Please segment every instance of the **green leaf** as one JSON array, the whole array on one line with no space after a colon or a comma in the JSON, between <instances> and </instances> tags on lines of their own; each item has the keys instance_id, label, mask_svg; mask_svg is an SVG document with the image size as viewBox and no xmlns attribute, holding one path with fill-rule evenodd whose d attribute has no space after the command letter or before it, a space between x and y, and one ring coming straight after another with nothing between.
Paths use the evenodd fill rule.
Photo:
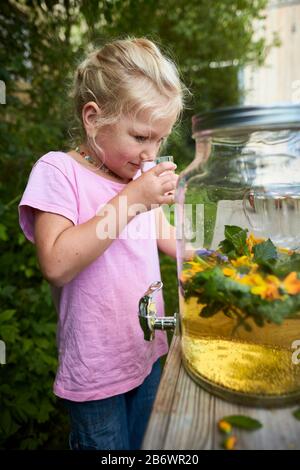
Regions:
<instances>
[{"instance_id":1,"label":"green leaf","mask_svg":"<svg viewBox=\"0 0 300 470\"><path fill-rule=\"evenodd\" d=\"M236 257L244 255L250 255L249 250L246 242L247 238L247 229L243 229L237 226L225 225L224 236L225 234L225 240L222 241L219 246L221 248L222 252L226 254L230 257Z\"/></svg>"},{"instance_id":2,"label":"green leaf","mask_svg":"<svg viewBox=\"0 0 300 470\"><path fill-rule=\"evenodd\" d=\"M298 420L300 420L300 408L299 408L293 412L293 416Z\"/></svg>"},{"instance_id":3,"label":"green leaf","mask_svg":"<svg viewBox=\"0 0 300 470\"><path fill-rule=\"evenodd\" d=\"M208 318L218 313L222 307L223 304L219 302L213 302L209 305L205 306L202 310L200 314L200 316L204 318Z\"/></svg>"},{"instance_id":4,"label":"green leaf","mask_svg":"<svg viewBox=\"0 0 300 470\"><path fill-rule=\"evenodd\" d=\"M21 233L18 235L18 245L23 245L26 240L25 236Z\"/></svg>"},{"instance_id":5,"label":"green leaf","mask_svg":"<svg viewBox=\"0 0 300 470\"><path fill-rule=\"evenodd\" d=\"M271 260L276 260L278 255L277 256L277 251L275 246L269 238L267 241L258 244L253 247L254 258L254 262L259 263L257 264L262 264Z\"/></svg>"},{"instance_id":6,"label":"green leaf","mask_svg":"<svg viewBox=\"0 0 300 470\"><path fill-rule=\"evenodd\" d=\"M222 253L227 255L230 259L231 258L235 257L235 250L234 246L231 241L224 239L226 240L221 241L218 248L219 248Z\"/></svg>"},{"instance_id":7,"label":"green leaf","mask_svg":"<svg viewBox=\"0 0 300 470\"><path fill-rule=\"evenodd\" d=\"M26 268L25 270L25 274L26 278L30 278L34 275L34 271L30 268Z\"/></svg>"},{"instance_id":8,"label":"green leaf","mask_svg":"<svg viewBox=\"0 0 300 470\"><path fill-rule=\"evenodd\" d=\"M3 323L11 320L11 318L15 315L16 311L15 309L8 309L0 313L0 323Z\"/></svg>"},{"instance_id":9,"label":"green leaf","mask_svg":"<svg viewBox=\"0 0 300 470\"><path fill-rule=\"evenodd\" d=\"M283 300L276 300L271 302L264 300L259 301L255 307L257 315L269 320L277 324L281 324L285 318L294 316L299 315L300 305L300 295L295 295L293 296L287 296L287 298Z\"/></svg>"},{"instance_id":10,"label":"green leaf","mask_svg":"<svg viewBox=\"0 0 300 470\"><path fill-rule=\"evenodd\" d=\"M240 234L245 233L247 236L247 229L242 229L241 227L232 225L225 225L224 232L225 238L228 240L233 242L233 239L237 236L242 235Z\"/></svg>"},{"instance_id":11,"label":"green leaf","mask_svg":"<svg viewBox=\"0 0 300 470\"><path fill-rule=\"evenodd\" d=\"M23 439L20 445L20 449L23 450L34 450L38 448L39 443L36 438L25 438L27 439Z\"/></svg>"},{"instance_id":12,"label":"green leaf","mask_svg":"<svg viewBox=\"0 0 300 470\"><path fill-rule=\"evenodd\" d=\"M250 430L256 430L262 428L262 424L257 420L244 415L233 415L222 418L225 421L238 428Z\"/></svg>"},{"instance_id":13,"label":"green leaf","mask_svg":"<svg viewBox=\"0 0 300 470\"><path fill-rule=\"evenodd\" d=\"M0 240L5 241L7 241L8 240L7 229L4 225L0 223Z\"/></svg>"},{"instance_id":14,"label":"green leaf","mask_svg":"<svg viewBox=\"0 0 300 470\"><path fill-rule=\"evenodd\" d=\"M294 253L291 255L279 253L278 258L275 265L273 265L272 269L274 274L281 278L282 278L286 277L289 273L293 271L300 272L300 254L296 253Z\"/></svg>"},{"instance_id":15,"label":"green leaf","mask_svg":"<svg viewBox=\"0 0 300 470\"><path fill-rule=\"evenodd\" d=\"M8 409L4 409L1 414L0 417L0 430L2 435L6 437L8 437L16 433L17 431L20 427L14 420L9 410Z\"/></svg>"},{"instance_id":16,"label":"green leaf","mask_svg":"<svg viewBox=\"0 0 300 470\"><path fill-rule=\"evenodd\" d=\"M46 422L54 408L52 404L46 399L45 399L41 401L39 408L37 418L36 416L37 422L41 423Z\"/></svg>"}]
</instances>

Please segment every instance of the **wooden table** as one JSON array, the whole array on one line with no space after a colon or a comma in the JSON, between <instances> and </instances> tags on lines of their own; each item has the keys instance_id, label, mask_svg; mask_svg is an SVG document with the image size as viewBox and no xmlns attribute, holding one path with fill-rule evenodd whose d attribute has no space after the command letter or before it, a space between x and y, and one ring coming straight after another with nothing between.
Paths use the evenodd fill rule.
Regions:
<instances>
[{"instance_id":1,"label":"wooden table","mask_svg":"<svg viewBox=\"0 0 300 470\"><path fill-rule=\"evenodd\" d=\"M185 371L181 361L180 338L174 336L164 369L160 385L143 443L143 449L150 450L180 450L187 449L191 450L220 449L224 437L217 428L217 422L223 417L227 415L245 414L259 420L264 426L260 429L255 431L237 430L233 433L238 437L236 449L300 449L300 421L296 420L292 413L298 406L280 409L268 409L254 408L237 405L224 401L210 394L204 390L191 379Z\"/></svg>"}]
</instances>

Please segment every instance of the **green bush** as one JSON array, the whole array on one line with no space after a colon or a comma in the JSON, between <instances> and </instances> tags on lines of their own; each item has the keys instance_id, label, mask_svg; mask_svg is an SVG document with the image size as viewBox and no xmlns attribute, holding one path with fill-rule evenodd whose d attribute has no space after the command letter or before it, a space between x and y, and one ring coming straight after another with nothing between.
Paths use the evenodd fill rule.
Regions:
<instances>
[{"instance_id":1,"label":"green bush","mask_svg":"<svg viewBox=\"0 0 300 470\"><path fill-rule=\"evenodd\" d=\"M54 310L48 284L42 279L36 259L34 247L26 241L18 226L16 204L7 211L2 209L2 219L6 224L0 224L0 263L2 271L0 289L0 339L5 342L6 350L6 364L1 364L0 401L0 448L10 448L33 449L46 445L48 441L53 439L50 423L54 423L66 427L66 418L57 407L56 400L52 392L52 387L57 365L55 340L56 334L56 314ZM57 443L63 439L61 435Z\"/></svg>"}]
</instances>

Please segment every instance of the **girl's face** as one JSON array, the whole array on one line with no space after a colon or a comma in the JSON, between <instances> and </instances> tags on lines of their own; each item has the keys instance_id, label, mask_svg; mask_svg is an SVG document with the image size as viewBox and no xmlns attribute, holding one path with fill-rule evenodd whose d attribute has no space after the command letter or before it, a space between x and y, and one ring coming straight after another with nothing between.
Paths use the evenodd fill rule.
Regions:
<instances>
[{"instance_id":1,"label":"girl's face","mask_svg":"<svg viewBox=\"0 0 300 470\"><path fill-rule=\"evenodd\" d=\"M163 142L171 132L175 121L175 117L171 117L160 119L150 122L150 117L149 112L144 111L135 118L123 116L117 124L107 126L101 129L95 139L97 143L103 151L103 155L100 155L101 159L109 169L119 176L126 184L130 181L141 167L141 162L148 160L154 161Z\"/></svg>"}]
</instances>

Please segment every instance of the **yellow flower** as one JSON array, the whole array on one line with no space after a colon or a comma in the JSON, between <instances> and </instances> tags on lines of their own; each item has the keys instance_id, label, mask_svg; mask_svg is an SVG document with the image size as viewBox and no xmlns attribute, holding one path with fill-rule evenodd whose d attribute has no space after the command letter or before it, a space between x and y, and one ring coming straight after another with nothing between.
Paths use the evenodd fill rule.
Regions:
<instances>
[{"instance_id":1,"label":"yellow flower","mask_svg":"<svg viewBox=\"0 0 300 470\"><path fill-rule=\"evenodd\" d=\"M241 278L238 281L242 284L250 286L259 286L264 285L264 281L261 275L260 274L252 273L252 272L245 275Z\"/></svg>"},{"instance_id":2,"label":"yellow flower","mask_svg":"<svg viewBox=\"0 0 300 470\"><path fill-rule=\"evenodd\" d=\"M193 275L190 271L186 270L184 272L183 270L180 276L180 280L184 283L188 281Z\"/></svg>"},{"instance_id":3,"label":"yellow flower","mask_svg":"<svg viewBox=\"0 0 300 470\"><path fill-rule=\"evenodd\" d=\"M226 438L223 443L223 446L225 450L234 450L235 446L236 446L237 440L236 436L233 435Z\"/></svg>"},{"instance_id":4,"label":"yellow flower","mask_svg":"<svg viewBox=\"0 0 300 470\"><path fill-rule=\"evenodd\" d=\"M197 272L200 272L209 267L210 267L210 264L202 260L203 261L189 261L188 263L189 265L187 269Z\"/></svg>"},{"instance_id":5,"label":"yellow flower","mask_svg":"<svg viewBox=\"0 0 300 470\"><path fill-rule=\"evenodd\" d=\"M252 266L253 264L252 262L251 264L251 259L244 255L236 259L237 260L232 260L231 262L234 267L247 266Z\"/></svg>"},{"instance_id":6,"label":"yellow flower","mask_svg":"<svg viewBox=\"0 0 300 470\"><path fill-rule=\"evenodd\" d=\"M261 275L254 272L251 272L241 278L235 279L240 283L251 287L251 293L255 295L259 295L261 298L270 300L281 299L282 297L279 292L280 281L277 277L273 275L269 275L264 278Z\"/></svg>"},{"instance_id":7,"label":"yellow flower","mask_svg":"<svg viewBox=\"0 0 300 470\"><path fill-rule=\"evenodd\" d=\"M233 278L235 278L236 274L236 270L232 268L228 267L226 267L222 269L223 274L228 277Z\"/></svg>"},{"instance_id":8,"label":"yellow flower","mask_svg":"<svg viewBox=\"0 0 300 470\"><path fill-rule=\"evenodd\" d=\"M278 289L280 286L280 281L277 277L273 275L269 275L264 279L259 275L255 275L255 284L252 288L250 292L256 295L260 295L264 299L271 300L280 299L281 297Z\"/></svg>"},{"instance_id":9,"label":"yellow flower","mask_svg":"<svg viewBox=\"0 0 300 470\"><path fill-rule=\"evenodd\" d=\"M294 251L286 248L281 247L277 247L277 250L281 253L291 255L295 252Z\"/></svg>"},{"instance_id":10,"label":"yellow flower","mask_svg":"<svg viewBox=\"0 0 300 470\"><path fill-rule=\"evenodd\" d=\"M188 263L188 267L182 270L182 272L180 278L182 282L186 282L188 280L192 277L199 272L201 272L209 267L205 262L202 263L193 261L189 261Z\"/></svg>"},{"instance_id":11,"label":"yellow flower","mask_svg":"<svg viewBox=\"0 0 300 470\"><path fill-rule=\"evenodd\" d=\"M273 284L277 287L280 287L281 283L279 278L274 275L267 275L266 279L268 283L272 283Z\"/></svg>"},{"instance_id":12,"label":"yellow flower","mask_svg":"<svg viewBox=\"0 0 300 470\"><path fill-rule=\"evenodd\" d=\"M259 267L258 264L257 264L252 261L253 255L250 255L250 257L244 255L236 259L231 261L232 265L237 268L243 266L245 266L251 268L251 273L255 272L258 268Z\"/></svg>"},{"instance_id":13,"label":"yellow flower","mask_svg":"<svg viewBox=\"0 0 300 470\"><path fill-rule=\"evenodd\" d=\"M262 238L257 238L252 234L254 233L250 233L249 237L247 238L246 243L249 249L250 253L252 253L253 246L255 246L255 245L263 242L265 240Z\"/></svg>"},{"instance_id":14,"label":"yellow flower","mask_svg":"<svg viewBox=\"0 0 300 470\"><path fill-rule=\"evenodd\" d=\"M283 286L287 293L291 295L295 295L299 293L300 293L300 281L297 276L297 273L294 271L287 276L286 277L283 282Z\"/></svg>"},{"instance_id":15,"label":"yellow flower","mask_svg":"<svg viewBox=\"0 0 300 470\"><path fill-rule=\"evenodd\" d=\"M231 424L224 420L220 420L218 423L219 430L224 433L226 434L230 434L232 432L232 428Z\"/></svg>"}]
</instances>

